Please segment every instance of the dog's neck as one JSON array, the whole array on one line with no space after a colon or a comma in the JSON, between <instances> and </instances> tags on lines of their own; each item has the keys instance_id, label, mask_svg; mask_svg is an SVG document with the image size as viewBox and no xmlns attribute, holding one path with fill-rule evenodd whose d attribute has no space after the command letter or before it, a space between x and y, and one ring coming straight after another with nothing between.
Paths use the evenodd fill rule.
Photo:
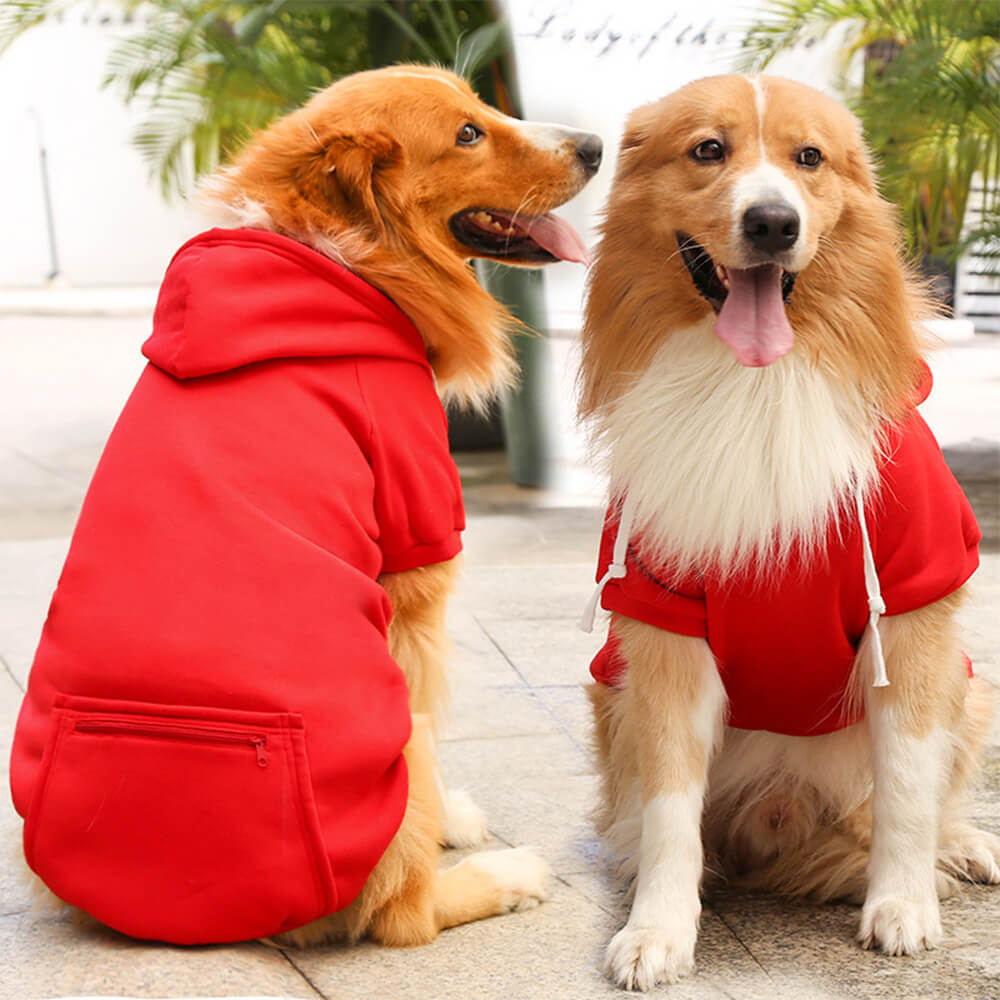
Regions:
<instances>
[{"instance_id":1,"label":"dog's neck","mask_svg":"<svg viewBox=\"0 0 1000 1000\"><path fill-rule=\"evenodd\" d=\"M853 508L853 495L870 487L877 475L877 428L859 392L821 370L794 351L767 368L744 368L715 335L711 316L703 324L675 333L665 342L633 386L597 420L597 442L607 445L612 495L631 494L644 557L677 579L693 571L710 571L721 576L772 568L793 551L814 552L827 534L832 519Z\"/></svg>"},{"instance_id":2,"label":"dog's neck","mask_svg":"<svg viewBox=\"0 0 1000 1000\"><path fill-rule=\"evenodd\" d=\"M330 232L280 225L264 203L244 195L225 170L202 186L200 204L203 211L217 226L265 229L285 235L322 253L378 289L407 314L424 339L441 398L474 407L483 407L497 392L516 381L516 365L511 354L508 333L516 325L505 308L480 286L469 264L457 260L443 263L412 252L404 263L396 262L362 234L344 230Z\"/></svg>"}]
</instances>

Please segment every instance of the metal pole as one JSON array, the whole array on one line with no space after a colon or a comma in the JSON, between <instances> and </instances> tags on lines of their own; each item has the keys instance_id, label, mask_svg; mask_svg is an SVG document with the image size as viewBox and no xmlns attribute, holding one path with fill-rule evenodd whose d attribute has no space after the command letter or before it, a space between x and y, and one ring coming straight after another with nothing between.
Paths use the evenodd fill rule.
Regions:
<instances>
[{"instance_id":1,"label":"metal pole","mask_svg":"<svg viewBox=\"0 0 1000 1000\"><path fill-rule=\"evenodd\" d=\"M47 279L51 282L60 275L56 237L47 162L47 152L45 147L40 118L37 111L34 107L29 107L28 111L35 123L40 161L41 177L50 253L51 269Z\"/></svg>"}]
</instances>

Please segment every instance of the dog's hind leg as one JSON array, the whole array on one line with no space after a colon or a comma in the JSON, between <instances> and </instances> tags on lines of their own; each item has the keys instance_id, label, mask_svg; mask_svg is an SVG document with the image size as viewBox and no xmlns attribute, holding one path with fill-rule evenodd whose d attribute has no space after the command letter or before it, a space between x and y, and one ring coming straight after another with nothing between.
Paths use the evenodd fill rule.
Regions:
<instances>
[{"instance_id":1,"label":"dog's hind leg","mask_svg":"<svg viewBox=\"0 0 1000 1000\"><path fill-rule=\"evenodd\" d=\"M473 854L447 870L437 869L440 836L437 795L433 785L435 767L432 738L427 726L417 716L413 737L406 751L410 777L410 796L403 824L363 891L369 901L370 915L360 915L353 936L367 929L373 939L391 946L409 946L427 943L448 927L530 907L547 898L549 870L545 862L522 848Z\"/></svg>"},{"instance_id":2,"label":"dog's hind leg","mask_svg":"<svg viewBox=\"0 0 1000 1000\"><path fill-rule=\"evenodd\" d=\"M409 685L411 712L428 715L435 731L447 708L448 694L446 667L450 646L445 625L447 599L458 575L459 558L399 573L381 575L379 581L389 595L394 610L388 633L389 651L403 671ZM483 843L488 835L485 815L464 790L447 790L439 770L435 766L435 783L442 813L442 845L450 847L470 847Z\"/></svg>"},{"instance_id":3,"label":"dog's hind leg","mask_svg":"<svg viewBox=\"0 0 1000 1000\"><path fill-rule=\"evenodd\" d=\"M863 946L899 956L935 946L941 937L937 879L937 853L944 808L950 793L956 765L955 743L962 728L968 682L953 623L959 596L955 594L922 609L883 619L880 625L890 685L873 688L870 675L863 682L867 722L871 736L874 783L872 802L872 841L867 890L858 936ZM869 630L858 653L859 677L872 662L872 638Z\"/></svg>"},{"instance_id":4,"label":"dog's hind leg","mask_svg":"<svg viewBox=\"0 0 1000 1000\"><path fill-rule=\"evenodd\" d=\"M628 666L622 693L624 713L631 726L641 797L639 856L634 899L626 925L608 945L605 970L615 982L629 989L647 990L662 981L673 982L692 970L701 905L699 896L703 865L701 822L709 760L721 736L725 695L714 659L705 640L676 635L633 620L616 617L613 627L621 642L620 651Z\"/></svg>"}]
</instances>

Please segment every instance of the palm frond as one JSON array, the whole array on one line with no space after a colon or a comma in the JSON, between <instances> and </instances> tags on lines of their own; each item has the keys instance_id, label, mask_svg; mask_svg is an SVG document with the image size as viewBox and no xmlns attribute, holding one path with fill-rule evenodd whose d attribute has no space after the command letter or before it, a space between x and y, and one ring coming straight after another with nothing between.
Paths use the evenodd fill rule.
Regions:
<instances>
[{"instance_id":1,"label":"palm frond","mask_svg":"<svg viewBox=\"0 0 1000 1000\"><path fill-rule=\"evenodd\" d=\"M60 15L68 8L78 3L80 0L5 0L0 6L0 54L4 51L25 32L35 26Z\"/></svg>"},{"instance_id":2,"label":"palm frond","mask_svg":"<svg viewBox=\"0 0 1000 1000\"><path fill-rule=\"evenodd\" d=\"M990 192L1000 188L1000 5L994 0L963 0L954 4L945 0L775 0L766 10L764 19L749 32L744 66L749 69L762 70L778 52L841 26L846 27L845 57L885 42L878 57L868 59L861 89L847 94L850 106L861 119L879 161L883 193L900 206L912 248L920 254L955 254L974 177L980 176Z\"/></svg>"}]
</instances>

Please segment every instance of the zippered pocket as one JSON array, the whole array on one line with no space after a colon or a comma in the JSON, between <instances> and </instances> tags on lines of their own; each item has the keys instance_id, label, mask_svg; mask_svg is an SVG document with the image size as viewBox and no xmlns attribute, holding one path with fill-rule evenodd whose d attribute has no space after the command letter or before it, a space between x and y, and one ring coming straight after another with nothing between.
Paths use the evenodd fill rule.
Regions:
<instances>
[{"instance_id":1,"label":"zippered pocket","mask_svg":"<svg viewBox=\"0 0 1000 1000\"><path fill-rule=\"evenodd\" d=\"M333 882L314 803L301 717L292 713L261 713L59 696L53 730L25 829L25 851L30 865L60 898L130 936L187 944L242 940L270 935L299 926L338 909Z\"/></svg>"},{"instance_id":2,"label":"zippered pocket","mask_svg":"<svg viewBox=\"0 0 1000 1000\"><path fill-rule=\"evenodd\" d=\"M175 725L150 721L139 722L117 718L79 718L73 726L76 732L100 735L127 735L158 739L173 739L196 743L253 748L258 766L267 767L269 762L266 749L268 738L266 734L238 731L216 730L193 726Z\"/></svg>"}]
</instances>

